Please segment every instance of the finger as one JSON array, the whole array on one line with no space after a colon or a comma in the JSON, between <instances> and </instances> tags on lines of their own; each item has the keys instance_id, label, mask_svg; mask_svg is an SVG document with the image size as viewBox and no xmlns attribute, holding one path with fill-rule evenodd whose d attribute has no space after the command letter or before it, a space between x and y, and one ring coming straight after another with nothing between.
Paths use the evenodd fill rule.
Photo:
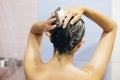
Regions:
<instances>
[{"instance_id":1,"label":"finger","mask_svg":"<svg viewBox=\"0 0 120 80\"><path fill-rule=\"evenodd\" d=\"M53 11L51 14L52 19L54 16L55 18L55 13Z\"/></svg>"},{"instance_id":2,"label":"finger","mask_svg":"<svg viewBox=\"0 0 120 80\"><path fill-rule=\"evenodd\" d=\"M49 30L52 30L56 28L56 25L51 25Z\"/></svg>"},{"instance_id":3,"label":"finger","mask_svg":"<svg viewBox=\"0 0 120 80\"><path fill-rule=\"evenodd\" d=\"M80 19L82 15L79 14L77 15L72 19L70 23L71 25L75 24L79 19L80 21Z\"/></svg>"},{"instance_id":4,"label":"finger","mask_svg":"<svg viewBox=\"0 0 120 80\"><path fill-rule=\"evenodd\" d=\"M51 36L50 32L45 32L45 33L49 38Z\"/></svg>"},{"instance_id":5,"label":"finger","mask_svg":"<svg viewBox=\"0 0 120 80\"><path fill-rule=\"evenodd\" d=\"M53 18L49 20L49 24L53 23L56 19L57 18Z\"/></svg>"},{"instance_id":6,"label":"finger","mask_svg":"<svg viewBox=\"0 0 120 80\"><path fill-rule=\"evenodd\" d=\"M68 23L72 17L72 14L69 14L64 20L63 28L67 28L66 27Z\"/></svg>"},{"instance_id":7,"label":"finger","mask_svg":"<svg viewBox=\"0 0 120 80\"><path fill-rule=\"evenodd\" d=\"M49 19L51 19L55 17L55 12L54 14L52 11L51 16Z\"/></svg>"}]
</instances>

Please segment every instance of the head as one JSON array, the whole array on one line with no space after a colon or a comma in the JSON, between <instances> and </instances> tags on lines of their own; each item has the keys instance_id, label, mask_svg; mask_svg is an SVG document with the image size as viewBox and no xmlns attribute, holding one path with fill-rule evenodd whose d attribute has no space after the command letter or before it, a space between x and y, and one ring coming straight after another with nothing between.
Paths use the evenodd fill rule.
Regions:
<instances>
[{"instance_id":1,"label":"head","mask_svg":"<svg viewBox=\"0 0 120 80\"><path fill-rule=\"evenodd\" d=\"M57 23L57 28L53 29L55 30L50 31L51 35L51 42L53 43L55 50L57 50L58 51L60 55L66 54L71 55L71 53L74 53L72 52L77 50L73 50L77 47L78 49L81 45L82 40L85 33L85 27L84 22L81 18L78 22L73 25L72 25L69 23L68 23L67 27L66 27L64 30L62 26L64 25L58 25ZM71 17L71 20L68 22L70 22L72 19ZM56 18L59 19L59 17Z\"/></svg>"}]
</instances>

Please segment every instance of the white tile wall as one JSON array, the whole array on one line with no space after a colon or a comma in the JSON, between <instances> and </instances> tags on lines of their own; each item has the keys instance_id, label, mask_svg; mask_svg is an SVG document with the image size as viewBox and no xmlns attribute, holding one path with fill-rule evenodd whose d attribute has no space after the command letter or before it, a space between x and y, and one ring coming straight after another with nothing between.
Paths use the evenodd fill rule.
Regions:
<instances>
[{"instance_id":1,"label":"white tile wall","mask_svg":"<svg viewBox=\"0 0 120 80\"><path fill-rule=\"evenodd\" d=\"M114 17L112 17L117 23L119 27L118 26L118 30L120 30L120 7L119 9L120 5L120 0L112 0L112 16Z\"/></svg>"},{"instance_id":2,"label":"white tile wall","mask_svg":"<svg viewBox=\"0 0 120 80\"><path fill-rule=\"evenodd\" d=\"M111 76L111 80L120 80L120 62L115 62L117 63L114 62L110 64L112 65L111 66L112 70L110 71L112 71Z\"/></svg>"},{"instance_id":3,"label":"white tile wall","mask_svg":"<svg viewBox=\"0 0 120 80\"><path fill-rule=\"evenodd\" d=\"M111 66L112 71L111 69L112 72L111 75L111 80L120 80L120 8L119 10L120 4L120 0L112 0L112 18L117 22L118 28L116 39L115 46L113 52L112 59L111 62L112 60Z\"/></svg>"}]
</instances>

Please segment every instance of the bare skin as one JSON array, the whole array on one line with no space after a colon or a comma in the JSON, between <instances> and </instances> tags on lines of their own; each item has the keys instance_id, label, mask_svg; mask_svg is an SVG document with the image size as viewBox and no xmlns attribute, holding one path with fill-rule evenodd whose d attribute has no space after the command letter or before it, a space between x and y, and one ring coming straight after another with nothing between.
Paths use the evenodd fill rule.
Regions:
<instances>
[{"instance_id":1,"label":"bare skin","mask_svg":"<svg viewBox=\"0 0 120 80\"><path fill-rule=\"evenodd\" d=\"M24 68L27 80L102 80L106 71L107 66L111 55L114 44L116 32L116 24L111 20L98 12L95 11L83 6L76 6L74 7L68 8L63 11L65 11L65 15L67 15L67 19L63 27L64 29L66 26L66 25L72 16L74 16L74 18L71 22L71 24L73 24L80 19L82 15L83 15L89 18L100 26L103 30L103 32L95 51L94 52L93 58L89 61L89 63L84 66L85 67L79 69L77 68L72 64L73 60L73 56L75 52L79 49L82 44L82 40L74 49L72 55L68 56L62 55L61 57L58 53L58 51L55 51L55 55L53 55L53 58L47 63L43 63L41 59L40 60L41 47L43 35L43 33L53 29L57 26L55 25L51 25L51 23L55 21L55 16L53 13L50 19L44 21L38 22L33 25L29 34L29 37L27 46L24 59ZM61 58L61 62L60 62L58 58Z\"/></svg>"}]
</instances>

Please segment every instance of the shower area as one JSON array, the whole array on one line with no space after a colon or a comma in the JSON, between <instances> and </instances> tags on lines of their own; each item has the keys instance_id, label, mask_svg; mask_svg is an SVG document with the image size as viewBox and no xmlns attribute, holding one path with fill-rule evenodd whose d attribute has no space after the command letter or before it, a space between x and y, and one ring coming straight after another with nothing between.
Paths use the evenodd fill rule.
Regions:
<instances>
[{"instance_id":1,"label":"shower area","mask_svg":"<svg viewBox=\"0 0 120 80\"><path fill-rule=\"evenodd\" d=\"M24 53L26 46L28 34L30 28L33 23L36 22L37 18L37 1L35 0L17 0L19 1L13 0L0 0L0 80L25 80L25 78L23 68L23 63Z\"/></svg>"},{"instance_id":2,"label":"shower area","mask_svg":"<svg viewBox=\"0 0 120 80\"><path fill-rule=\"evenodd\" d=\"M87 0L63 0L21 0L0 0L0 80L25 80L25 74L23 68L23 62L25 49L27 44L28 34L33 23L34 23L37 21L43 20L48 18L49 17L51 12L55 10L57 7L61 7L64 8L76 5L81 5L81 4L89 7L101 12L107 16L111 18L112 16L111 9L111 5L112 1L110 0L103 0L105 1L99 0L94 1L92 0L89 1ZM82 18L84 19L87 30L86 28L85 41L85 43L81 49L75 54L73 64L77 67L81 67L88 62L91 58L93 54L92 54L95 48L100 36L102 31L100 28L96 27L97 25L92 22L85 17L83 16ZM49 39L45 36L43 40L42 56L41 57L44 62L46 62L50 60L52 56L53 48L50 47L52 46L51 43L47 40ZM109 62L109 65L105 75L104 80L110 80L111 78L111 62ZM92 37L90 36L91 34L92 36ZM118 80L120 79L115 79ZM47 51L46 49L47 47Z\"/></svg>"}]
</instances>

